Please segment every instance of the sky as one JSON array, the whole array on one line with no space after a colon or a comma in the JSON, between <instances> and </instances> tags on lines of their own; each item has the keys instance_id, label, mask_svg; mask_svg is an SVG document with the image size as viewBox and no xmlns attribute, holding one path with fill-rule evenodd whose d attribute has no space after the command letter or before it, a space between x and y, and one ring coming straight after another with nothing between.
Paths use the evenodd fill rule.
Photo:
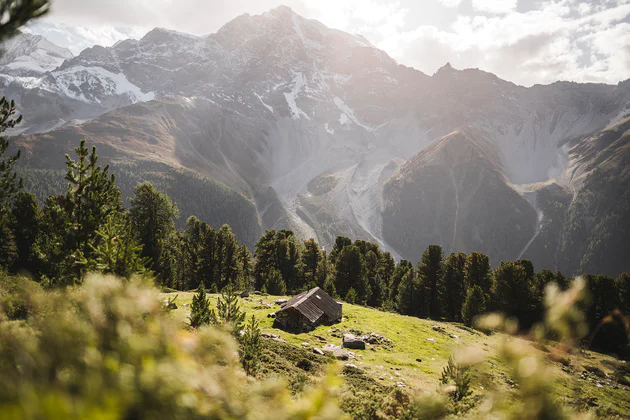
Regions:
<instances>
[{"instance_id":1,"label":"sky","mask_svg":"<svg viewBox=\"0 0 630 420\"><path fill-rule=\"evenodd\" d=\"M198 34L213 33L230 20L243 13L260 14L284 3L302 16L318 20L330 27L362 35L402 64L413 67L430 75L447 62L457 69L477 68L497 74L501 78L526 86L551 83L558 80L615 84L630 77L630 0L283 0L56 0L52 0L52 14L28 26L27 31L46 36L49 40L78 54L82 50L95 44L109 46L122 39L139 38L155 26Z\"/></svg>"}]
</instances>

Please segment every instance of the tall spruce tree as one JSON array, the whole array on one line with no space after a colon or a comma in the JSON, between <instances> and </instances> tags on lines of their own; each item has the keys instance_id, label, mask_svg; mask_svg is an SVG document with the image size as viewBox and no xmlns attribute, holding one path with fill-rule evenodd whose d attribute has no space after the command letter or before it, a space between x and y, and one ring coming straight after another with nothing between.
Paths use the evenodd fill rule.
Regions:
<instances>
[{"instance_id":1,"label":"tall spruce tree","mask_svg":"<svg viewBox=\"0 0 630 420\"><path fill-rule=\"evenodd\" d=\"M277 241L277 232L274 230L267 230L263 236L258 241L255 246L255 262L254 267L255 287L257 290L261 290L265 283L272 269L277 269L277 259L276 255Z\"/></svg>"},{"instance_id":2,"label":"tall spruce tree","mask_svg":"<svg viewBox=\"0 0 630 420\"><path fill-rule=\"evenodd\" d=\"M462 309L462 314L461 314L463 322L468 326L472 326L476 317L486 312L486 296L480 286L475 285L468 289L466 297Z\"/></svg>"},{"instance_id":3,"label":"tall spruce tree","mask_svg":"<svg viewBox=\"0 0 630 420\"><path fill-rule=\"evenodd\" d=\"M444 263L444 268L443 275L439 290L439 300L442 307L444 316L446 316L448 320L455 321L461 320L461 312L464 301L466 297L465 269L466 259L466 255L462 253L457 254L451 253Z\"/></svg>"},{"instance_id":4,"label":"tall spruce tree","mask_svg":"<svg viewBox=\"0 0 630 420\"><path fill-rule=\"evenodd\" d=\"M397 295L395 305L398 312L404 315L416 316L418 315L423 304L421 301L423 298L421 289L414 269L410 269L403 275L397 290Z\"/></svg>"},{"instance_id":5,"label":"tall spruce tree","mask_svg":"<svg viewBox=\"0 0 630 420\"><path fill-rule=\"evenodd\" d=\"M23 186L23 180L16 175L15 166L20 156L20 151L18 150L15 155L6 157L5 154L8 150L9 146L9 141L5 138L4 133L7 129L12 128L21 122L22 117L13 118L16 112L14 101L8 101L4 96L0 100L0 216L6 215L10 210L14 197Z\"/></svg>"},{"instance_id":6,"label":"tall spruce tree","mask_svg":"<svg viewBox=\"0 0 630 420\"><path fill-rule=\"evenodd\" d=\"M532 311L532 297L527 268L518 262L502 262L498 268L493 273L492 302L495 306L489 309L502 311L506 316L515 317L525 326L529 324Z\"/></svg>"},{"instance_id":7,"label":"tall spruce tree","mask_svg":"<svg viewBox=\"0 0 630 420\"><path fill-rule=\"evenodd\" d=\"M320 263L321 254L318 243L312 238L303 242L303 249L301 253L301 263L303 279L302 283L307 287L311 288L318 285L317 278L317 270Z\"/></svg>"},{"instance_id":8,"label":"tall spruce tree","mask_svg":"<svg viewBox=\"0 0 630 420\"><path fill-rule=\"evenodd\" d=\"M630 317L630 273L626 272L619 275L615 282L619 297L619 307L622 312L628 317Z\"/></svg>"},{"instance_id":9,"label":"tall spruce tree","mask_svg":"<svg viewBox=\"0 0 630 420\"><path fill-rule=\"evenodd\" d=\"M349 245L344 247L337 258L335 269L337 274L336 281L336 290L339 295L345 297L351 288L355 290L357 297L357 303L365 304L371 293L369 282L365 275L365 271L363 258L358 247L353 245Z\"/></svg>"},{"instance_id":10,"label":"tall spruce tree","mask_svg":"<svg viewBox=\"0 0 630 420\"><path fill-rule=\"evenodd\" d=\"M96 147L92 147L91 153L85 145L86 140L81 140L80 146L75 149L77 160L72 159L69 155L66 155L66 162L67 170L65 178L68 182L68 190L66 194L66 198L70 212L71 230L67 238L69 242L69 248L75 250L77 259L79 253L89 259L93 253L88 244L96 237L96 232L105 222L108 216L113 212L120 211L121 207L121 194L115 183L115 176L109 173L109 166L102 167L98 165L98 156L96 152Z\"/></svg>"},{"instance_id":11,"label":"tall spruce tree","mask_svg":"<svg viewBox=\"0 0 630 420\"><path fill-rule=\"evenodd\" d=\"M418 265L417 272L418 279L421 285L424 289L424 296L426 300L424 304L423 312L418 315L423 316L428 316L437 320L441 315L441 306L438 293L442 276L444 258L442 248L437 245L430 245L423 254L421 259Z\"/></svg>"},{"instance_id":12,"label":"tall spruce tree","mask_svg":"<svg viewBox=\"0 0 630 420\"><path fill-rule=\"evenodd\" d=\"M135 189L133 198L130 199L131 205L130 213L133 229L137 238L143 246L142 256L148 258L153 261L157 261L161 253L161 249L165 241L174 231L174 220L180 215L177 207L167 195L157 190L153 184L145 182L138 185Z\"/></svg>"},{"instance_id":13,"label":"tall spruce tree","mask_svg":"<svg viewBox=\"0 0 630 420\"><path fill-rule=\"evenodd\" d=\"M413 266L411 262L406 260L401 260L396 266L393 273L390 287L389 292L390 293L389 298L392 303L396 304L396 300L398 295L398 289L401 282L403 278L408 271L413 270Z\"/></svg>"},{"instance_id":14,"label":"tall spruce tree","mask_svg":"<svg viewBox=\"0 0 630 420\"><path fill-rule=\"evenodd\" d=\"M12 215L13 229L18 255L15 267L19 270L27 270L32 272L37 269L36 265L35 244L37 238L40 233L41 214L41 210L36 198L33 194L22 191L16 195L13 205Z\"/></svg>"},{"instance_id":15,"label":"tall spruce tree","mask_svg":"<svg viewBox=\"0 0 630 420\"><path fill-rule=\"evenodd\" d=\"M472 252L468 257L466 261L466 286L468 290L477 284L486 296L490 294L492 285L491 268L489 258L482 253Z\"/></svg>"}]
</instances>

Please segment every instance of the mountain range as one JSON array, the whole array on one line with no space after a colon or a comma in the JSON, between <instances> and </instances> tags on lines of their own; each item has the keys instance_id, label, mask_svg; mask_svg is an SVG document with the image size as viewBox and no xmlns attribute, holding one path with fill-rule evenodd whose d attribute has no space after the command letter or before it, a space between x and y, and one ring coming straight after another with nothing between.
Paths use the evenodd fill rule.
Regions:
<instances>
[{"instance_id":1,"label":"mountain range","mask_svg":"<svg viewBox=\"0 0 630 420\"><path fill-rule=\"evenodd\" d=\"M38 36L23 34L6 43L0 62L0 93L14 99L25 119L16 131L14 144L24 150L23 166L32 170L61 170L62 153L71 151L82 137L96 145L102 158L115 166L134 164L155 178L165 171L183 172L209 179L225 193L238 198L253 213L233 229L248 243L264 229L292 229L302 238L314 237L328 250L338 235L377 242L398 258L417 260L428 244L440 244L446 252L485 252L496 266L501 260L531 259L537 268L560 269L566 274L589 272L612 274L630 270L630 80L614 85L559 82L546 86L521 87L478 69L457 70L447 64L431 76L400 64L363 37L332 29L282 6L258 16L241 15L212 35L198 36L156 28L139 40L128 39L109 47L90 47L76 56Z\"/></svg>"}]
</instances>

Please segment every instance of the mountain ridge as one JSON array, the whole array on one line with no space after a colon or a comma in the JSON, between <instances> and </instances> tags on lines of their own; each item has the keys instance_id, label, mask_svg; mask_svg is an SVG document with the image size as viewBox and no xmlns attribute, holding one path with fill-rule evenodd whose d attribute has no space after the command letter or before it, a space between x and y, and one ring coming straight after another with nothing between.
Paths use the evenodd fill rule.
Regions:
<instances>
[{"instance_id":1,"label":"mountain ridge","mask_svg":"<svg viewBox=\"0 0 630 420\"><path fill-rule=\"evenodd\" d=\"M494 263L528 253L527 243L537 240L543 223L530 185L555 182L568 189L572 185L567 170L583 157L576 145L627 115L630 108L630 81L613 85L563 83L525 88L477 69L455 70L449 64L430 76L402 65L364 40L301 17L285 7L259 15L241 15L215 33L201 37L156 28L139 40L125 40L112 47L89 48L46 75L46 81L35 87L13 83L4 92L16 95L27 122L18 142L29 150L29 164L38 165L37 148L71 147L67 140L86 136L100 147L112 149L111 158L155 160L191 169L222 182L256 202L264 228L292 228L302 237L314 236L328 248L338 234L377 242L400 257L412 259L424 248L402 246L393 239L399 230L384 222L392 203L407 202L382 190L390 181L430 169L432 162L409 164L456 131L464 134L462 148L487 155L482 164L472 168L470 178L484 181L485 196L512 203L506 207L522 214L515 246L499 246L490 253ZM463 205L462 215L454 218L459 234L450 226L439 227L447 250L467 250L475 243L502 242L513 233L497 238L492 226L486 226ZM438 189L442 182L464 185L465 175L441 171L446 179L420 188ZM417 217L430 227L447 223L435 215ZM459 238L467 224L478 226L478 232ZM497 211L498 205L486 208L486 213ZM424 245L428 238L408 242ZM77 119L88 120L76 127Z\"/></svg>"}]
</instances>

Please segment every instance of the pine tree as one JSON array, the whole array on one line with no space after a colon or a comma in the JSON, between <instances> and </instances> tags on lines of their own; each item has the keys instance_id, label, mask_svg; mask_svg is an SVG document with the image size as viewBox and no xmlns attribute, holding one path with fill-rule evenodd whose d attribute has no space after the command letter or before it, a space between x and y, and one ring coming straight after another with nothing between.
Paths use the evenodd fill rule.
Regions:
<instances>
[{"instance_id":1,"label":"pine tree","mask_svg":"<svg viewBox=\"0 0 630 420\"><path fill-rule=\"evenodd\" d=\"M454 358L450 355L447 366L443 370L441 378L441 383L444 385L450 385L454 386L454 390L450 394L451 399L457 402L468 396L473 392L470 390L471 380L469 372L469 368L462 366L455 362Z\"/></svg>"},{"instance_id":2,"label":"pine tree","mask_svg":"<svg viewBox=\"0 0 630 420\"><path fill-rule=\"evenodd\" d=\"M157 261L161 253L161 249L165 241L174 231L174 220L180 215L177 207L166 194L159 192L153 184L146 182L140 184L135 188L134 197L130 199L131 204L131 208L130 212L133 230L137 238L143 246L142 256L148 258L153 261Z\"/></svg>"},{"instance_id":3,"label":"pine tree","mask_svg":"<svg viewBox=\"0 0 630 420\"><path fill-rule=\"evenodd\" d=\"M267 275L265 281L264 285L266 292L272 295L278 296L282 296L286 294L287 288L283 278L279 270L272 268Z\"/></svg>"},{"instance_id":4,"label":"pine tree","mask_svg":"<svg viewBox=\"0 0 630 420\"><path fill-rule=\"evenodd\" d=\"M12 214L13 228L18 255L16 266L17 269L31 270L36 270L35 255L35 243L37 238L40 233L41 213L40 207L33 193L19 192L16 197L13 206Z\"/></svg>"},{"instance_id":5,"label":"pine tree","mask_svg":"<svg viewBox=\"0 0 630 420\"><path fill-rule=\"evenodd\" d=\"M630 273L626 272L619 275L615 282L619 297L620 309L626 316L630 316Z\"/></svg>"},{"instance_id":6,"label":"pine tree","mask_svg":"<svg viewBox=\"0 0 630 420\"><path fill-rule=\"evenodd\" d=\"M239 277L238 286L240 290L248 291L252 290L253 284L252 280L253 268L252 257L250 252L246 245L243 245L238 249L237 258L239 265Z\"/></svg>"},{"instance_id":7,"label":"pine tree","mask_svg":"<svg viewBox=\"0 0 630 420\"><path fill-rule=\"evenodd\" d=\"M301 253L301 262L303 278L302 283L308 287L309 289L318 285L317 276L317 271L320 264L321 255L318 243L312 238L303 242L303 249Z\"/></svg>"},{"instance_id":8,"label":"pine tree","mask_svg":"<svg viewBox=\"0 0 630 420\"><path fill-rule=\"evenodd\" d=\"M146 257L141 257L142 246L137 243L131 229L131 222L128 215L120 213L111 213L102 228L96 231L97 237L94 242L89 244L92 251L92 258L89 260L80 253L79 263L85 266L88 271L95 271L107 274L113 274L119 277L128 278L135 274L143 274L147 272L146 267L152 264Z\"/></svg>"},{"instance_id":9,"label":"pine tree","mask_svg":"<svg viewBox=\"0 0 630 420\"><path fill-rule=\"evenodd\" d=\"M220 290L229 285L235 286L237 282L238 271L237 256L238 244L233 233L228 225L224 224L220 229L217 235L216 249L217 257L217 267L219 282L218 286Z\"/></svg>"},{"instance_id":10,"label":"pine tree","mask_svg":"<svg viewBox=\"0 0 630 420\"><path fill-rule=\"evenodd\" d=\"M479 285L475 285L468 289L467 295L462 308L462 314L461 314L463 322L468 326L472 326L475 318L476 317L486 312L486 301L485 294Z\"/></svg>"},{"instance_id":11,"label":"pine tree","mask_svg":"<svg viewBox=\"0 0 630 420\"><path fill-rule=\"evenodd\" d=\"M20 156L19 149L14 156L4 157L9 147L9 141L5 138L3 134L7 129L12 128L21 122L22 117L12 118L16 111L14 101L8 101L4 96L0 100L0 216L6 215L10 210L13 199L18 192L23 186L23 180L17 176L14 168Z\"/></svg>"},{"instance_id":12,"label":"pine tree","mask_svg":"<svg viewBox=\"0 0 630 420\"><path fill-rule=\"evenodd\" d=\"M76 280L74 269L74 260L72 255L75 251L72 247L68 238L72 233L71 205L65 195L48 197L42 211L40 234L36 239L34 248L40 275L46 284L53 285L73 284Z\"/></svg>"},{"instance_id":13,"label":"pine tree","mask_svg":"<svg viewBox=\"0 0 630 420\"><path fill-rule=\"evenodd\" d=\"M353 245L349 245L344 247L337 258L336 266L337 280L336 287L338 292L341 296L345 296L352 287L357 295L357 303L365 304L371 293L369 282L365 275L365 271L363 258L358 247Z\"/></svg>"},{"instance_id":14,"label":"pine tree","mask_svg":"<svg viewBox=\"0 0 630 420\"><path fill-rule=\"evenodd\" d=\"M191 304L191 313L189 317L190 326L193 328L198 328L204 325L210 324L211 320L211 312L209 299L206 296L206 291L202 284L200 284L194 297Z\"/></svg>"},{"instance_id":15,"label":"pine tree","mask_svg":"<svg viewBox=\"0 0 630 420\"><path fill-rule=\"evenodd\" d=\"M261 333L258 322L253 314L249 321L244 327L243 334L240 338L240 357L242 365L247 375L252 376L256 373L259 368L260 358L262 352Z\"/></svg>"},{"instance_id":16,"label":"pine tree","mask_svg":"<svg viewBox=\"0 0 630 420\"><path fill-rule=\"evenodd\" d=\"M528 281L528 271L518 262L502 262L498 268L493 273L492 301L495 307L491 308L502 312L509 317L516 317L524 326L529 324L532 311L532 302L530 284Z\"/></svg>"},{"instance_id":17,"label":"pine tree","mask_svg":"<svg viewBox=\"0 0 630 420\"><path fill-rule=\"evenodd\" d=\"M441 312L441 307L438 292L442 276L443 266L443 252L441 247L437 245L430 245L423 254L417 269L418 281L424 289L424 296L426 300L424 303L424 309L420 316L429 316L434 319L440 318Z\"/></svg>"},{"instance_id":18,"label":"pine tree","mask_svg":"<svg viewBox=\"0 0 630 420\"><path fill-rule=\"evenodd\" d=\"M258 241L255 246L255 262L254 266L255 288L261 290L267 280L272 269L277 269L277 259L276 255L277 241L277 232L274 230L267 230L263 236Z\"/></svg>"},{"instance_id":19,"label":"pine tree","mask_svg":"<svg viewBox=\"0 0 630 420\"><path fill-rule=\"evenodd\" d=\"M315 280L317 287L324 288L326 284L332 284L334 287L335 278L334 267L331 263L325 251L323 251L319 260L316 272Z\"/></svg>"},{"instance_id":20,"label":"pine tree","mask_svg":"<svg viewBox=\"0 0 630 420\"><path fill-rule=\"evenodd\" d=\"M486 296L490 294L492 285L491 270L489 259L486 255L476 252L472 252L468 257L466 261L466 287L469 289L476 285L480 287Z\"/></svg>"},{"instance_id":21,"label":"pine tree","mask_svg":"<svg viewBox=\"0 0 630 420\"><path fill-rule=\"evenodd\" d=\"M397 289L398 293L395 303L396 309L400 314L414 316L418 315L420 312L420 307L422 304L422 295L419 282L413 269L409 269L403 276Z\"/></svg>"},{"instance_id":22,"label":"pine tree","mask_svg":"<svg viewBox=\"0 0 630 420\"><path fill-rule=\"evenodd\" d=\"M350 288L347 293L345 297L345 301L350 304L356 304L358 301L359 297L357 293L354 288Z\"/></svg>"},{"instance_id":23,"label":"pine tree","mask_svg":"<svg viewBox=\"0 0 630 420\"><path fill-rule=\"evenodd\" d=\"M242 311L238 302L238 296L231 284L230 286L225 287L217 301L216 312L214 309L210 310L210 322L215 325L223 327L232 333L235 337L239 338L245 318L245 313Z\"/></svg>"},{"instance_id":24,"label":"pine tree","mask_svg":"<svg viewBox=\"0 0 630 420\"><path fill-rule=\"evenodd\" d=\"M444 310L444 314L449 320L456 321L461 320L461 310L466 294L465 271L466 255L461 253L459 254L451 253L444 263L444 269L442 281L440 282L439 295L439 300L441 305Z\"/></svg>"},{"instance_id":25,"label":"pine tree","mask_svg":"<svg viewBox=\"0 0 630 420\"><path fill-rule=\"evenodd\" d=\"M78 254L80 252L89 259L92 251L89 246L90 241L96 237L96 232L105 222L107 218L112 212L121 210L121 194L115 183L115 176L109 174L109 166L102 167L98 165L98 158L95 147L89 152L85 145L85 140L82 140L79 147L74 150L79 160L74 160L67 154L66 158L68 189L66 196L70 211L70 218L72 224L68 239L68 247Z\"/></svg>"},{"instance_id":26,"label":"pine tree","mask_svg":"<svg viewBox=\"0 0 630 420\"><path fill-rule=\"evenodd\" d=\"M395 306L398 295L398 291L399 285L406 274L411 270L413 270L413 266L411 262L406 260L401 260L396 266L393 273L389 291L389 299Z\"/></svg>"}]
</instances>

